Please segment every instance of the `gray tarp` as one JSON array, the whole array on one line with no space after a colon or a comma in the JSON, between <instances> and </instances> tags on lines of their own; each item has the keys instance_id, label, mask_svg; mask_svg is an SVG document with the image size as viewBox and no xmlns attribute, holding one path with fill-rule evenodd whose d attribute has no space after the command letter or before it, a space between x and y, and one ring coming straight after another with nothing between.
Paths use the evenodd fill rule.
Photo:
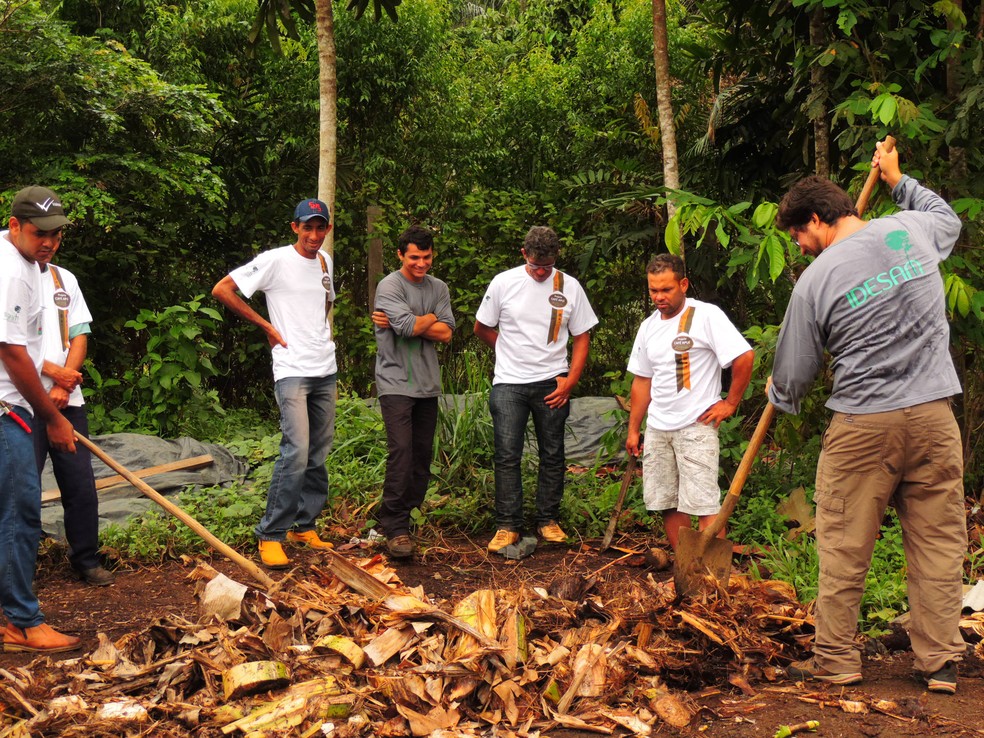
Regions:
<instances>
[{"instance_id":1,"label":"gray tarp","mask_svg":"<svg viewBox=\"0 0 984 738\"><path fill-rule=\"evenodd\" d=\"M166 440L153 436L126 433L94 437L93 441L111 457L132 472L146 468L210 453L215 460L214 464L198 469L164 473L143 480L161 494L175 494L187 485L210 486L228 483L246 474L247 467L228 450L218 444L206 444L190 438ZM568 461L583 465L592 465L596 461L604 435L614 425L617 402L612 398L587 397L572 399L565 444ZM129 484L99 491L100 528L109 523L122 523L128 516L159 507ZM59 501L45 503L42 509L42 526L47 533L64 537L63 510ZM481 412L488 412L487 402L479 395L442 397L444 407L461 407L468 402L479 402ZM42 490L49 490L57 487L49 461L42 476ZM116 473L93 456L93 468L97 480ZM533 438L531 423L529 438ZM624 428L620 436L624 440Z\"/></svg>"},{"instance_id":2,"label":"gray tarp","mask_svg":"<svg viewBox=\"0 0 984 738\"><path fill-rule=\"evenodd\" d=\"M93 442L116 461L132 473L142 469L207 454L213 457L215 463L198 469L170 472L143 479L154 489L162 494L175 494L187 485L210 486L226 483L242 477L247 466L221 445L203 443L191 438L165 440L154 436L124 433L92 437ZM129 516L152 508L161 509L130 484L99 491L100 529L110 522L121 523ZM55 500L42 506L42 526L46 533L64 537L63 510L60 501ZM114 476L115 472L93 455L93 468L96 479ZM42 476L42 490L57 489L49 460Z\"/></svg>"}]
</instances>

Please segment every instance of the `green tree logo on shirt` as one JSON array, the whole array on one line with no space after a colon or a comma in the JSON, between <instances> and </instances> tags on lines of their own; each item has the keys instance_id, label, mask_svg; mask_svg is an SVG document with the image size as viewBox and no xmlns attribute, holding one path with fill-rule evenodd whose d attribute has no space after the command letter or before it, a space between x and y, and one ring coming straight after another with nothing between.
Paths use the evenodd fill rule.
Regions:
<instances>
[{"instance_id":1,"label":"green tree logo on shirt","mask_svg":"<svg viewBox=\"0 0 984 738\"><path fill-rule=\"evenodd\" d=\"M904 230L896 230L887 234L885 238L885 244L891 249L897 251L908 251L911 245L908 232Z\"/></svg>"}]
</instances>

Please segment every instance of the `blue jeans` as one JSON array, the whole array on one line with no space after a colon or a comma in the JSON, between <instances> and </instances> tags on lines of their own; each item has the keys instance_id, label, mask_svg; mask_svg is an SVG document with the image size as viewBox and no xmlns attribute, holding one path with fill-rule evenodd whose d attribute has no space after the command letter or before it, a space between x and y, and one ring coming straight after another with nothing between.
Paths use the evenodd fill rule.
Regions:
<instances>
[{"instance_id":1,"label":"blue jeans","mask_svg":"<svg viewBox=\"0 0 984 738\"><path fill-rule=\"evenodd\" d=\"M43 472L47 456L50 456L54 475L58 485L64 514L65 535L69 545L69 559L74 568L81 572L101 565L98 536L98 498L89 450L81 444L76 445L77 450L74 454L59 451L50 446L44 424L36 423L34 430L34 443L38 472ZM68 406L62 409L62 413L71 423L79 435L89 438L85 406Z\"/></svg>"},{"instance_id":2,"label":"blue jeans","mask_svg":"<svg viewBox=\"0 0 984 738\"><path fill-rule=\"evenodd\" d=\"M306 532L312 530L327 501L328 491L328 477L325 463L332 444L334 430L337 374L324 377L288 377L275 382L275 394L281 414L282 441L269 488L265 513L254 531L259 540L283 541L288 531Z\"/></svg>"},{"instance_id":3,"label":"blue jeans","mask_svg":"<svg viewBox=\"0 0 984 738\"><path fill-rule=\"evenodd\" d=\"M8 622L20 628L34 627L45 621L32 587L41 532L40 503L41 493L40 480L35 462L33 437L7 415L0 415L0 605ZM36 426L29 411L15 406L13 411L30 426Z\"/></svg>"},{"instance_id":4,"label":"blue jeans","mask_svg":"<svg viewBox=\"0 0 984 738\"><path fill-rule=\"evenodd\" d=\"M401 395L385 395L378 398L386 430L388 453L382 498L376 516L383 533L389 538L409 533L411 511L423 504L430 477L430 466L433 455L433 443L438 417L438 397L417 398Z\"/></svg>"},{"instance_id":5,"label":"blue jeans","mask_svg":"<svg viewBox=\"0 0 984 738\"><path fill-rule=\"evenodd\" d=\"M543 399L557 388L557 382L552 379L528 384L497 384L492 387L489 401L494 433L495 506L498 528L522 533L524 521L521 463L528 420L532 416L539 455L538 481L535 509L537 527L559 519L564 483L565 463L564 434L570 407L568 402L558 408L549 408Z\"/></svg>"}]
</instances>

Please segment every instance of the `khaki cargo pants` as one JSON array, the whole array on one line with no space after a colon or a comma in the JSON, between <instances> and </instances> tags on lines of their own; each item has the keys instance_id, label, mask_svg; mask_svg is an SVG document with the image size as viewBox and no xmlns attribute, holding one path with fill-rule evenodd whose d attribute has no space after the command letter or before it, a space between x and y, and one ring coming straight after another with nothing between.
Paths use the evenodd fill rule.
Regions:
<instances>
[{"instance_id":1,"label":"khaki cargo pants","mask_svg":"<svg viewBox=\"0 0 984 738\"><path fill-rule=\"evenodd\" d=\"M908 595L911 612L910 634L917 670L932 672L966 652L958 626L962 600L962 564L967 545L962 476L963 469L960 433L948 400L942 399L895 411L861 415L835 413L825 434L817 471L815 501L820 570L816 617L816 664L835 673L860 671L861 657L853 642L857 630L860 602L876 539L887 505L893 504L900 518L908 570Z\"/></svg>"}]
</instances>

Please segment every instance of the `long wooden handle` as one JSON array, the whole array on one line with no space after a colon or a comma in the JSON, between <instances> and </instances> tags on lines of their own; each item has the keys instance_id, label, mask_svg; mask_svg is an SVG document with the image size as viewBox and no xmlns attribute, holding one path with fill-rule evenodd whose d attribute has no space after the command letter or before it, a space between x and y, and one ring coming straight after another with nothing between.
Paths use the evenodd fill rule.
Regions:
<instances>
[{"instance_id":1,"label":"long wooden handle","mask_svg":"<svg viewBox=\"0 0 984 738\"><path fill-rule=\"evenodd\" d=\"M721 508L710 525L700 535L707 539L714 539L723 528L736 506L741 493L759 451L767 434L775 413L775 408L772 404L768 403L755 429L736 472Z\"/></svg>"},{"instance_id":2,"label":"long wooden handle","mask_svg":"<svg viewBox=\"0 0 984 738\"><path fill-rule=\"evenodd\" d=\"M615 506L614 506L611 519L608 525L601 544L600 551L604 551L609 547L616 529L618 518L622 510L627 491L634 479L635 475L637 460L636 456L629 454L626 469L624 473L620 489Z\"/></svg>"},{"instance_id":3,"label":"long wooden handle","mask_svg":"<svg viewBox=\"0 0 984 738\"><path fill-rule=\"evenodd\" d=\"M867 208L868 203L871 196L880 179L880 170L877 168L872 168L863 187L862 191L856 202L856 209L860 217ZM883 142L885 145L885 151L891 151L895 148L896 140L891 136L886 136Z\"/></svg>"},{"instance_id":4,"label":"long wooden handle","mask_svg":"<svg viewBox=\"0 0 984 738\"><path fill-rule=\"evenodd\" d=\"M90 450L96 456L140 491L190 528L214 549L228 558L268 589L276 583L253 562L247 559L215 536L185 511L159 493L107 454L89 439L75 432L75 439Z\"/></svg>"}]
</instances>

